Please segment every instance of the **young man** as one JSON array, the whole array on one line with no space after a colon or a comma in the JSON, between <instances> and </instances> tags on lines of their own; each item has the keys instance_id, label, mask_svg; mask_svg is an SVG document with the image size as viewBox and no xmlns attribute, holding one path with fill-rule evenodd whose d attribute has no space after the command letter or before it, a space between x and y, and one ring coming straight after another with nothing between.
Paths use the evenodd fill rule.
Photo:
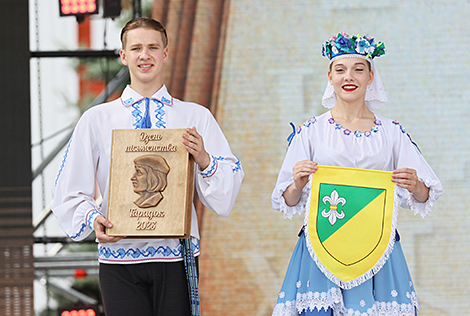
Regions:
<instances>
[{"instance_id":1,"label":"young man","mask_svg":"<svg viewBox=\"0 0 470 316\"><path fill-rule=\"evenodd\" d=\"M53 211L67 235L77 241L84 239L94 230L99 243L100 283L107 316L122 315L173 315L191 315L187 282L179 239L125 239L106 235L104 227L112 227L112 223L106 219L109 179L111 136L113 129L155 128L186 128L187 133L182 136L183 143L196 162L195 186L199 197L205 206L222 216L228 216L236 199L244 174L239 161L232 153L228 143L214 118L206 108L199 105L174 99L169 93L163 83L162 75L163 67L168 58L167 35L163 26L153 19L138 18L127 23L121 33L122 49L120 53L122 63L129 67L131 83L117 100L94 107L84 113L76 127L67 148L55 182ZM199 235L195 210L193 204L191 230L191 238L195 256L199 255ZM99 207L94 200L96 183L103 197L103 204Z\"/></svg>"}]
</instances>

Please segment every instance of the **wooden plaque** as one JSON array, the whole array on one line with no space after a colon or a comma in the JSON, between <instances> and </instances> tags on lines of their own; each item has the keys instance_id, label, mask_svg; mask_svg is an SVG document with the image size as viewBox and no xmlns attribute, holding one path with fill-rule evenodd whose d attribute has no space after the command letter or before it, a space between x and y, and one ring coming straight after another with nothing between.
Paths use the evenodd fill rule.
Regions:
<instances>
[{"instance_id":1,"label":"wooden plaque","mask_svg":"<svg viewBox=\"0 0 470 316\"><path fill-rule=\"evenodd\" d=\"M130 238L190 238L194 172L194 162L182 143L182 134L186 133L186 129L121 129L112 131L112 140L107 217L113 224L113 228L107 228L107 234L111 236L126 236Z\"/></svg>"}]
</instances>

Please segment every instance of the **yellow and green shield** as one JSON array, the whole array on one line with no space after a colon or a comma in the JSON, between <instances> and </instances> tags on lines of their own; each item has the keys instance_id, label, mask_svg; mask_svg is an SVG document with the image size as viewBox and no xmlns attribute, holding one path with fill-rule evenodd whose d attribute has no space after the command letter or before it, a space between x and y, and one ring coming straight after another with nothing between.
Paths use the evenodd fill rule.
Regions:
<instances>
[{"instance_id":1,"label":"yellow and green shield","mask_svg":"<svg viewBox=\"0 0 470 316\"><path fill-rule=\"evenodd\" d=\"M382 267L393 248L396 212L394 205L394 190L395 186L391 179L392 172L364 169L324 166L320 166L312 178L312 185L308 218L307 240L315 261L324 274L331 280L343 288L347 289L358 285L371 277Z\"/></svg>"}]
</instances>

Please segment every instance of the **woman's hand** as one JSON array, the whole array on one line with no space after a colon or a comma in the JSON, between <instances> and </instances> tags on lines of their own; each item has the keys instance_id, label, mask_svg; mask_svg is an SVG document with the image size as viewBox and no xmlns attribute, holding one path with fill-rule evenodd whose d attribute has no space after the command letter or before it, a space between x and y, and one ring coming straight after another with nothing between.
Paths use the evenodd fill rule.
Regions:
<instances>
[{"instance_id":1,"label":"woman's hand","mask_svg":"<svg viewBox=\"0 0 470 316\"><path fill-rule=\"evenodd\" d=\"M94 228L96 237L100 243L114 243L124 238L124 236L114 237L110 236L105 233L105 227L109 228L113 227L112 223L108 220L102 215L99 215L95 220L94 224Z\"/></svg>"},{"instance_id":2,"label":"woman's hand","mask_svg":"<svg viewBox=\"0 0 470 316\"><path fill-rule=\"evenodd\" d=\"M293 173L294 183L297 189L302 190L303 188L307 183L310 175L318 170L317 163L312 161L306 160L302 161L300 161L295 164L293 168Z\"/></svg>"},{"instance_id":3,"label":"woman's hand","mask_svg":"<svg viewBox=\"0 0 470 316\"><path fill-rule=\"evenodd\" d=\"M209 166L210 160L209 154L205 150L204 146L204 142L202 136L197 132L195 127L187 128L187 134L183 134L183 143L190 154L191 154L201 170L205 169Z\"/></svg>"},{"instance_id":4,"label":"woman's hand","mask_svg":"<svg viewBox=\"0 0 470 316\"><path fill-rule=\"evenodd\" d=\"M299 202L302 190L308 182L309 176L317 171L318 169L317 163L309 160L304 160L296 163L293 168L293 173L294 183L289 186L286 190L283 195L287 205L290 206L294 206Z\"/></svg>"},{"instance_id":5,"label":"woman's hand","mask_svg":"<svg viewBox=\"0 0 470 316\"><path fill-rule=\"evenodd\" d=\"M429 196L429 188L425 186L425 184L419 180L415 169L409 168L401 168L393 171L392 178L392 182L396 183L397 186L407 189L411 193L412 193L417 200L422 203L426 202Z\"/></svg>"}]
</instances>

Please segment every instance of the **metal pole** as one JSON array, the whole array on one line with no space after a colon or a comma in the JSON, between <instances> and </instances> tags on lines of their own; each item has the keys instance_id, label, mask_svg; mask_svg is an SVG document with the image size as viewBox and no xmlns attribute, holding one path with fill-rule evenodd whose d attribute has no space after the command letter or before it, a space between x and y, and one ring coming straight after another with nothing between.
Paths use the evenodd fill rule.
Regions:
<instances>
[{"instance_id":1,"label":"metal pole","mask_svg":"<svg viewBox=\"0 0 470 316\"><path fill-rule=\"evenodd\" d=\"M115 58L119 57L119 50L78 50L74 51L30 51L31 58L47 58L64 57L62 58L77 57L81 58L92 57L97 58L102 57Z\"/></svg>"},{"instance_id":2,"label":"metal pole","mask_svg":"<svg viewBox=\"0 0 470 316\"><path fill-rule=\"evenodd\" d=\"M82 293L71 288L67 288L55 283L48 280L47 281L51 288L58 292L59 293L66 298L76 303L77 302L82 302L86 304L94 305L98 305L98 301Z\"/></svg>"},{"instance_id":3,"label":"metal pole","mask_svg":"<svg viewBox=\"0 0 470 316\"><path fill-rule=\"evenodd\" d=\"M133 9L134 13L133 16L134 18L138 18L142 17L142 11L141 4L141 0L133 0Z\"/></svg>"}]
</instances>

